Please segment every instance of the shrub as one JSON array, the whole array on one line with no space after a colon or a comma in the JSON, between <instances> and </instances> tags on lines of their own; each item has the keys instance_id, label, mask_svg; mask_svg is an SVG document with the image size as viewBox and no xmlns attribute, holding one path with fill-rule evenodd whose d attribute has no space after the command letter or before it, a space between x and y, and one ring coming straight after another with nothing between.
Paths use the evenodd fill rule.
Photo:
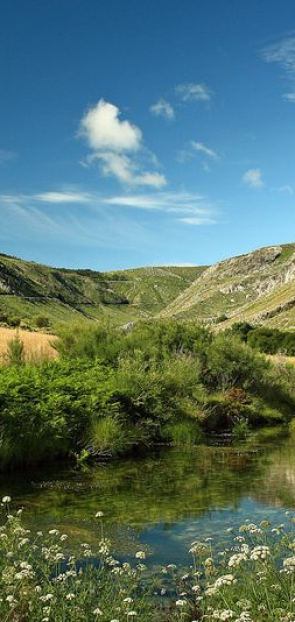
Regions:
<instances>
[{"instance_id":1,"label":"shrub","mask_svg":"<svg viewBox=\"0 0 295 622\"><path fill-rule=\"evenodd\" d=\"M12 339L7 342L7 347L6 360L9 365L14 365L18 366L23 364L24 360L24 345L18 333Z\"/></svg>"},{"instance_id":2,"label":"shrub","mask_svg":"<svg viewBox=\"0 0 295 622\"><path fill-rule=\"evenodd\" d=\"M48 328L50 325L50 321L48 317L48 316L41 315L37 315L34 319L35 326L38 328Z\"/></svg>"}]
</instances>

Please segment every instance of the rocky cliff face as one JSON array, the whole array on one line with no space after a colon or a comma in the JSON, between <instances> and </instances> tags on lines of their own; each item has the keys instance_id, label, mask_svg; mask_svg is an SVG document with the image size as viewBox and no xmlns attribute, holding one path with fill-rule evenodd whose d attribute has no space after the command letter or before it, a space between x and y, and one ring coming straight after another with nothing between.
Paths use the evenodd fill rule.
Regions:
<instances>
[{"instance_id":1,"label":"rocky cliff face","mask_svg":"<svg viewBox=\"0 0 295 622\"><path fill-rule=\"evenodd\" d=\"M292 301L295 291L295 245L286 245L263 248L246 255L239 256L216 264L207 269L198 280L194 283L166 308L161 315L167 316L172 315L184 318L196 318L207 321L215 321L222 316L239 320L256 303L265 301L265 309L253 310L252 316L253 321L261 320L261 312L268 313L267 303L271 303L272 318L275 314L274 309L275 298L268 300L270 296L275 294L283 299L277 301L278 312L293 307ZM248 313L249 318L252 313Z\"/></svg>"}]
</instances>

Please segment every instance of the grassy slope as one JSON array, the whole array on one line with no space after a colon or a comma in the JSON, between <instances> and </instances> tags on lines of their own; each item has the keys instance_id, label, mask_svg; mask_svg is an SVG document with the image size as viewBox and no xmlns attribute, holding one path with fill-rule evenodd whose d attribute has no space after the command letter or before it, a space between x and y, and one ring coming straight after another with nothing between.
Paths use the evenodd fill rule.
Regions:
<instances>
[{"instance_id":1,"label":"grassy slope","mask_svg":"<svg viewBox=\"0 0 295 622\"><path fill-rule=\"evenodd\" d=\"M99 319L106 317L118 325L142 318L175 316L181 318L215 323L223 315L229 319L221 325L225 327L242 320L295 330L295 243L281 246L265 248L218 263L211 267L150 267L104 273L87 270L74 270L56 269L6 256L0 254L0 312L26 319L32 324L36 315L48 315L52 327L64 322Z\"/></svg>"},{"instance_id":2,"label":"grassy slope","mask_svg":"<svg viewBox=\"0 0 295 622\"><path fill-rule=\"evenodd\" d=\"M201 267L147 268L104 273L87 270L73 270L57 269L3 255L0 255L0 312L32 321L35 316L42 314L49 317L52 326L64 322L88 319L97 319L106 316L119 325L140 317L151 317L163 308L184 289L188 287L206 269Z\"/></svg>"}]
</instances>

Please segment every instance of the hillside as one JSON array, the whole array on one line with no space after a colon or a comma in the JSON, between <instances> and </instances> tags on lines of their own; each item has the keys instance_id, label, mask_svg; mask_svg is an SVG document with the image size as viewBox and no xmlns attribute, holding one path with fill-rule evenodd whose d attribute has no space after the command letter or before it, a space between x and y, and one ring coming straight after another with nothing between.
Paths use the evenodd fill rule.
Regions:
<instances>
[{"instance_id":1,"label":"hillside","mask_svg":"<svg viewBox=\"0 0 295 622\"><path fill-rule=\"evenodd\" d=\"M0 318L4 324L7 318L12 323L21 319L23 325L33 326L35 319L41 316L49 318L51 326L64 322L87 319L96 319L106 316L116 323L121 324L142 317L151 317L160 311L193 282L203 271L205 267L171 267L143 268L105 273L88 270L73 270L52 268L1 254L0 259Z\"/></svg>"},{"instance_id":2,"label":"hillside","mask_svg":"<svg viewBox=\"0 0 295 622\"><path fill-rule=\"evenodd\" d=\"M198 280L191 285L174 300L161 312L161 316L172 316L185 319L197 319L206 322L222 322L225 327L236 321L246 320L250 322L259 323L295 330L295 244L286 245L263 248L246 255L241 255L225 261L220 262L205 270Z\"/></svg>"},{"instance_id":3,"label":"hillside","mask_svg":"<svg viewBox=\"0 0 295 622\"><path fill-rule=\"evenodd\" d=\"M0 254L0 322L12 325L20 320L22 326L34 327L41 317L49 318L49 327L53 328L60 323L79 320L96 320L107 316L114 324L121 325L133 320L157 317L174 317L180 319L199 321L226 327L237 321L247 321L295 331L295 244L262 248L251 253L226 260L209 267L151 267L109 272L83 270L57 269Z\"/></svg>"}]
</instances>

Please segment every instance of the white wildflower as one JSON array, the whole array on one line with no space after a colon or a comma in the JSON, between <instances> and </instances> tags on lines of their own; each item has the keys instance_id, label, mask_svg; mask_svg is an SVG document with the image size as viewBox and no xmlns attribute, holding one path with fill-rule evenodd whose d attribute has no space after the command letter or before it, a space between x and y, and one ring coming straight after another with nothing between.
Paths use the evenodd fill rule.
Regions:
<instances>
[{"instance_id":1,"label":"white wildflower","mask_svg":"<svg viewBox=\"0 0 295 622\"><path fill-rule=\"evenodd\" d=\"M135 557L138 559L145 559L146 557L146 553L143 551L138 551L137 553L136 551Z\"/></svg>"},{"instance_id":2,"label":"white wildflower","mask_svg":"<svg viewBox=\"0 0 295 622\"><path fill-rule=\"evenodd\" d=\"M233 584L235 581L234 576L231 574L226 574L228 575L224 575L217 578L214 584L214 587L219 588L223 586L227 586Z\"/></svg>"}]
</instances>

